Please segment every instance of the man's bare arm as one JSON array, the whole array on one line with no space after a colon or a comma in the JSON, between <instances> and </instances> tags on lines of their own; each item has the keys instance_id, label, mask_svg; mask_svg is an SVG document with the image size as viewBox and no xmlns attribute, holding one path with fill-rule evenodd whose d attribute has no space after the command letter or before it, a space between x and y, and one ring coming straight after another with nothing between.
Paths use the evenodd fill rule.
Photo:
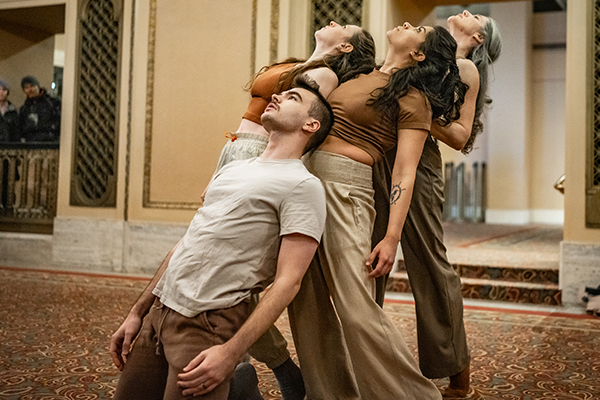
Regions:
<instances>
[{"instance_id":1,"label":"man's bare arm","mask_svg":"<svg viewBox=\"0 0 600 400\"><path fill-rule=\"evenodd\" d=\"M180 375L178 384L184 389L183 395L198 395L208 393L227 378L234 369L239 360L256 340L273 324L293 299L299 290L304 275L319 245L315 239L301 234L291 234L283 237L280 248L276 276L272 286L263 297L254 311L246 322L240 329L229 341L222 345L214 346L204 351L192 360Z\"/></svg>"}]
</instances>

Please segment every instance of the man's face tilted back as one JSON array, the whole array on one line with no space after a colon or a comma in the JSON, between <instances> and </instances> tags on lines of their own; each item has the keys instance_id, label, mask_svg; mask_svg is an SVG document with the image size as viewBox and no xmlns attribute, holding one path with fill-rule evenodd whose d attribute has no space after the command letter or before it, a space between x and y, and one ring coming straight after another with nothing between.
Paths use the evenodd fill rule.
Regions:
<instances>
[{"instance_id":1,"label":"man's face tilted back","mask_svg":"<svg viewBox=\"0 0 600 400\"><path fill-rule=\"evenodd\" d=\"M313 102L317 99L316 95L305 89L301 88L294 88L287 91L272 96L272 100L266 108L261 117L264 128L269 132L274 131L291 132L300 130L307 121L311 119L308 114Z\"/></svg>"}]
</instances>

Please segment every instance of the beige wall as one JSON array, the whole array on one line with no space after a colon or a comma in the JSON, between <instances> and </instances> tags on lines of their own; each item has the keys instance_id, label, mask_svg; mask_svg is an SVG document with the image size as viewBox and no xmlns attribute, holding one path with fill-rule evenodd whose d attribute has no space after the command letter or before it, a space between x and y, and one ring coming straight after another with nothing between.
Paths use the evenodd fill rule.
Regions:
<instances>
[{"instance_id":1,"label":"beige wall","mask_svg":"<svg viewBox=\"0 0 600 400\"><path fill-rule=\"evenodd\" d=\"M591 69L593 64L592 45L592 6L594 2L590 0L569 3L567 12L566 123L566 158L565 209L564 239L561 244L560 261L560 276L559 280L564 304L576 304L581 302L581 292L584 287L596 287L600 282L600 229L589 229L585 227L586 169L586 161L588 150L587 138L591 128L591 122L594 112L591 107L591 93L593 73Z\"/></svg>"},{"instance_id":2,"label":"beige wall","mask_svg":"<svg viewBox=\"0 0 600 400\"><path fill-rule=\"evenodd\" d=\"M282 60L289 57L306 58L310 55L309 47L310 45L310 33L308 33L310 25L309 15L310 5L309 0L280 0L279 23L280 30L278 40L278 59ZM265 65L261 63L262 59L258 59L258 65ZM257 41L257 49L262 45Z\"/></svg>"},{"instance_id":3,"label":"beige wall","mask_svg":"<svg viewBox=\"0 0 600 400\"><path fill-rule=\"evenodd\" d=\"M517 3L498 3L491 6L492 14L503 29L503 41L512 44L504 48L501 56L494 66L494 79L490 85L489 96L494 99L493 112L489 114L487 119L489 139L488 144L489 153L488 160L488 199L486 221L527 223L529 205L528 201L530 189L530 168L528 154L530 148L531 116L531 85L530 74L531 52L531 31L532 9L530 1Z\"/></svg>"},{"instance_id":4,"label":"beige wall","mask_svg":"<svg viewBox=\"0 0 600 400\"><path fill-rule=\"evenodd\" d=\"M186 0L159 0L158 4L156 30L157 34L154 73L154 102L152 136L151 200L159 202L197 202L213 171L221 148L225 141L222 133L236 130L249 97L242 89L249 77L251 16L251 1L239 1L234 10L220 6L218 2L205 0L190 2Z\"/></svg>"},{"instance_id":5,"label":"beige wall","mask_svg":"<svg viewBox=\"0 0 600 400\"><path fill-rule=\"evenodd\" d=\"M490 76L490 92L493 102L484 115L484 132L476 141L474 149L467 157L442 144L441 149L444 162L452 161L457 165L463 161L469 169L473 162L487 162L489 170L488 181L488 221L498 223L543 223L562 224L564 220L564 197L552 187L555 182L565 171L565 79L566 51L562 48L532 48L537 44L564 44L566 37L566 13L541 13L531 15L531 2L511 2L491 5L492 18L498 20L504 40L502 53L499 59L493 66Z\"/></svg>"},{"instance_id":6,"label":"beige wall","mask_svg":"<svg viewBox=\"0 0 600 400\"><path fill-rule=\"evenodd\" d=\"M122 198L124 178L123 169L125 152L120 151L118 164L117 207L103 209L87 207L69 207L69 201L73 142L75 99L76 65L77 55L76 51L78 22L77 0L66 0L65 5L64 65L63 76L63 103L61 119L61 133L57 211L57 217L107 218L118 219L122 218L123 212L123 205L118 200ZM123 148L125 142L119 138L119 149Z\"/></svg>"},{"instance_id":7,"label":"beige wall","mask_svg":"<svg viewBox=\"0 0 600 400\"><path fill-rule=\"evenodd\" d=\"M236 1L236 7L222 7L221 3L208 0L157 0L155 11L151 10L152 1L138 1L134 21L133 54L130 53L132 0L125 1L123 24L123 55L119 131L119 182L116 208L106 209L69 206L68 201L71 154L62 151L59 203L59 217L95 217L146 221L189 222L200 202L200 196L214 170L220 150L225 143L224 132L236 130L249 98L243 87L251 77L252 0ZM65 57L65 91L71 91L68 100L74 102L72 83L67 86L67 76L74 76L74 56L76 41L75 35L67 35ZM69 32L75 31L76 17L71 13L68 17ZM63 150L73 147L70 138L61 142ZM131 86L128 85L130 61L133 57ZM149 47L152 31L156 33L154 47ZM144 196L144 184L148 185L149 189ZM127 156L128 141L130 152L128 165ZM130 201L125 208L126 193Z\"/></svg>"},{"instance_id":8,"label":"beige wall","mask_svg":"<svg viewBox=\"0 0 600 400\"><path fill-rule=\"evenodd\" d=\"M554 189L553 185L565 171L565 80L566 52L562 49L556 50L533 50L533 65L532 122L532 140L530 154L531 162L530 209L534 211L558 210L563 212L564 197L561 193Z\"/></svg>"},{"instance_id":9,"label":"beige wall","mask_svg":"<svg viewBox=\"0 0 600 400\"><path fill-rule=\"evenodd\" d=\"M7 32L0 29L0 43L7 43L10 49L5 48L0 53L0 79L6 79L11 87L9 98L18 108L23 104L26 97L23 92L20 85L21 79L27 75L34 75L39 81L41 86L50 90L53 79L54 38L52 37L38 43L34 43L15 36Z\"/></svg>"}]
</instances>

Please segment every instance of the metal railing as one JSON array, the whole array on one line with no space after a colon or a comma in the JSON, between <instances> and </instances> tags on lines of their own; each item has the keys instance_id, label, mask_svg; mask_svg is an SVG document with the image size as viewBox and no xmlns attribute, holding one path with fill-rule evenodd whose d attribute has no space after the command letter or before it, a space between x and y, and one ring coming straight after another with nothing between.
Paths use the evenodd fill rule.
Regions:
<instances>
[{"instance_id":1,"label":"metal railing","mask_svg":"<svg viewBox=\"0 0 600 400\"><path fill-rule=\"evenodd\" d=\"M485 222L486 196L486 163L473 163L471 171L466 170L464 162L455 167L454 162L449 162L445 164L444 176L445 184L444 188L445 196L445 202L443 216L444 221L467 222Z\"/></svg>"},{"instance_id":2,"label":"metal railing","mask_svg":"<svg viewBox=\"0 0 600 400\"><path fill-rule=\"evenodd\" d=\"M34 232L48 233L52 231L53 220L56 215L57 195L58 167L59 152L57 143L0 143L0 231Z\"/></svg>"}]
</instances>

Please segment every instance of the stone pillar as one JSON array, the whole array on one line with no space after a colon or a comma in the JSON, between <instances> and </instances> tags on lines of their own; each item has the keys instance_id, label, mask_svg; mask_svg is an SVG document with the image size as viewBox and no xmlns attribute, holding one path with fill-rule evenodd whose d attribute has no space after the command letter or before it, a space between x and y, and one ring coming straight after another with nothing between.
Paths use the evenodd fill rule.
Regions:
<instances>
[{"instance_id":1,"label":"stone pillar","mask_svg":"<svg viewBox=\"0 0 600 400\"><path fill-rule=\"evenodd\" d=\"M561 244L560 265L560 285L564 305L572 305L580 302L580 292L585 286L596 287L600 284L600 229L587 228L585 224L586 173L588 160L585 156L590 145L587 139L592 126L593 110L591 104L594 71L593 70L593 54L589 50L599 45L593 45L593 18L595 14L593 0L570 2L567 8L567 56L566 79L566 163L564 240Z\"/></svg>"}]
</instances>

